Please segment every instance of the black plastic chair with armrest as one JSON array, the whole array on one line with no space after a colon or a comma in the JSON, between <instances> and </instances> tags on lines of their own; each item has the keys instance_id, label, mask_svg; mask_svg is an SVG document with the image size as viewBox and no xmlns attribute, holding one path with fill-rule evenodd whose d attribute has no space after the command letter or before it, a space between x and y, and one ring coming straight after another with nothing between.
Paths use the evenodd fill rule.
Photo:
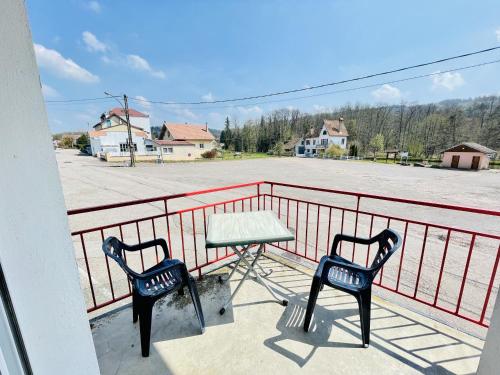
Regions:
<instances>
[{"instance_id":1,"label":"black plastic chair with armrest","mask_svg":"<svg viewBox=\"0 0 500 375\"><path fill-rule=\"evenodd\" d=\"M122 242L115 237L109 237L104 241L102 248L105 254L116 261L126 274L131 283L132 288L133 320L134 324L139 318L142 356L149 357L152 311L155 302L161 298L176 291L183 295L184 287L188 287L201 328L201 334L205 329L205 324L201 304L194 279L189 273L184 263L175 259L170 259L167 245L165 240L159 239L131 246ZM164 253L164 259L154 266L141 273L137 273L128 267L125 255L125 251L135 252L155 246L161 247Z\"/></svg>"},{"instance_id":2,"label":"black plastic chair with armrest","mask_svg":"<svg viewBox=\"0 0 500 375\"><path fill-rule=\"evenodd\" d=\"M391 229L386 229L377 235L369 239L360 238L339 234L335 236L332 246L331 254L328 256L323 256L314 275L309 297L304 324L304 329L307 333L309 329L313 312L316 304L319 291L323 289L324 284L352 295L356 298L359 308L363 346L368 346L370 339L371 291L373 280L381 268L395 251L401 246L401 239L399 235ZM341 241L351 242L356 244L371 245L378 242L378 248L374 260L368 268L356 264L340 256L336 252L338 245Z\"/></svg>"}]
</instances>

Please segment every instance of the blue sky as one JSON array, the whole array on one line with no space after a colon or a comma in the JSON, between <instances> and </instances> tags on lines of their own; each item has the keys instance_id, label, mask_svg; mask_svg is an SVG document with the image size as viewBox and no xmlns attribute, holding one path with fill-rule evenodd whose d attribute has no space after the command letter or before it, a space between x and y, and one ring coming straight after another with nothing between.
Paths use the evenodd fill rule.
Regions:
<instances>
[{"instance_id":1,"label":"blue sky","mask_svg":"<svg viewBox=\"0 0 500 375\"><path fill-rule=\"evenodd\" d=\"M104 91L157 101L189 101L223 99L297 88L344 79L500 45L500 7L497 0L456 1L272 1L92 1L74 0L56 1L26 0L45 99L56 100L102 97ZM240 123L278 108L291 107L308 112L315 112L349 103L398 103L402 101L423 103L452 98L463 98L500 93L500 63L474 69L352 91L296 100L292 99L309 93L284 95L278 103L263 103L257 100L228 105L176 106L131 102L131 107L150 113L152 125L161 125L162 121L205 123L214 128L221 128L225 117L229 116ZM87 130L87 123L94 124L102 112L118 104L111 99L79 103L47 104L49 120L52 131ZM374 84L500 59L500 50L485 54L397 74L315 91L310 94Z\"/></svg>"}]
</instances>

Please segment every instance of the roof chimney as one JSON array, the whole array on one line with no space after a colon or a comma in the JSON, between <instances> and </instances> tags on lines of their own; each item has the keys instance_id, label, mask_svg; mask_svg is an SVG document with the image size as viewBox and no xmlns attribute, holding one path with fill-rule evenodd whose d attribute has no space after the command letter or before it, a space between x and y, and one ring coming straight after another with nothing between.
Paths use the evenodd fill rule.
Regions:
<instances>
[{"instance_id":1,"label":"roof chimney","mask_svg":"<svg viewBox=\"0 0 500 375\"><path fill-rule=\"evenodd\" d=\"M209 123L205 122L205 129L204 129L207 133L208 131L208 124Z\"/></svg>"}]
</instances>

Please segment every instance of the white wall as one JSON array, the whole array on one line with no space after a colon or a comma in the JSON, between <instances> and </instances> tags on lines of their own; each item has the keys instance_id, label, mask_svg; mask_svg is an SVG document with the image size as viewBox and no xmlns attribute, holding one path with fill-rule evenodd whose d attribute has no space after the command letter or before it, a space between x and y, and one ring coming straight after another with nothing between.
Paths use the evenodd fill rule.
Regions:
<instances>
[{"instance_id":1,"label":"white wall","mask_svg":"<svg viewBox=\"0 0 500 375\"><path fill-rule=\"evenodd\" d=\"M478 370L478 374L483 375L498 374L500 366L500 292L497 296L486 340L481 356Z\"/></svg>"},{"instance_id":2,"label":"white wall","mask_svg":"<svg viewBox=\"0 0 500 375\"><path fill-rule=\"evenodd\" d=\"M442 159L441 166L451 168L452 158L455 154L456 155L460 156L458 168L463 169L471 169L472 160L474 156L479 156L480 158L478 169L488 169L489 165L489 158L485 154L478 152L445 152Z\"/></svg>"},{"instance_id":3,"label":"white wall","mask_svg":"<svg viewBox=\"0 0 500 375\"><path fill-rule=\"evenodd\" d=\"M0 108L2 112L0 146L0 239L0 258L30 362L35 374L98 374L99 371L80 284L56 162L47 120L27 17L23 0L2 0L0 19L1 50L0 57ZM26 152L26 134L29 134L31 152Z\"/></svg>"}]
</instances>

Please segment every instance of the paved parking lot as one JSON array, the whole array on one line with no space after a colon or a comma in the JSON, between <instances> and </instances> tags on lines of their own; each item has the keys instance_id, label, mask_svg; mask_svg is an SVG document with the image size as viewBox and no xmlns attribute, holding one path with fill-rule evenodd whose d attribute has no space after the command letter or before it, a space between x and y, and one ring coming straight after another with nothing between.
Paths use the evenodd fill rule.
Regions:
<instances>
[{"instance_id":1,"label":"paved parking lot","mask_svg":"<svg viewBox=\"0 0 500 375\"><path fill-rule=\"evenodd\" d=\"M252 160L218 161L162 164L140 164L135 168L127 168L120 164L109 164L92 157L80 155L74 150L56 150L57 157L67 208L71 209L186 192L255 181L267 180L403 198L482 208L500 211L500 170L478 172L409 167L357 161L343 161L291 158L273 158ZM494 218L377 201L362 200L361 209L428 222L500 235L500 217ZM480 314L496 251L495 244L477 240L460 311L467 315ZM470 237L455 235L451 238L439 302L445 308L454 308L462 278ZM72 231L162 213L163 205L156 203L69 218ZM433 297L441 262L446 232L430 229L426 246L426 254L418 296L427 300ZM311 230L306 242L304 231L306 224L306 205L299 208L299 230L297 245L300 252L313 251L317 243L320 256L327 252L327 209L317 213L316 208L311 205L308 223L313 229L318 217L322 224L319 231ZM87 250L97 299L103 301L111 297L108 278L100 247L102 242L100 232L86 236ZM401 285L407 293L411 293L415 282L422 245L423 227L412 227L408 236ZM346 207L354 207L355 201L352 197L276 187L274 192L306 200ZM257 192L252 188L184 198L169 203L170 210L236 198ZM115 285L115 296L126 292L127 284L121 270L111 265L112 280L122 280ZM83 285L89 285L82 250L76 237L75 246ZM199 225L193 229L189 217L184 219L183 231L187 237L193 234L203 241L203 231ZM399 264L396 257L385 268L384 278L390 283L395 281ZM132 243L137 242L136 227L124 228L124 239ZM368 235L369 218L360 216L358 234ZM347 234L354 226L354 217L346 214L344 230ZM151 228L144 226L140 228L142 240L152 237ZM180 238L171 238L175 256L179 258ZM429 310L423 305L412 306L404 297L397 302L422 311ZM169 225L180 233L180 221L173 216ZM390 226L402 233L404 229L403 223L392 222ZM331 233L340 232L339 220L334 220ZM438 314L440 319L448 322L449 314ZM193 263L190 250L186 254L187 263ZM112 231L104 231L103 236L118 235ZM382 229L386 222L378 222L374 227ZM156 229L165 232L163 220ZM154 256L145 257L145 262L154 262ZM356 262L364 252L356 250ZM86 299L90 302L90 291L86 287ZM287 209L283 201L281 211L283 216ZM291 217L294 223L296 213L292 208ZM139 266L140 262L138 258L133 261ZM494 302L496 287L491 298Z\"/></svg>"}]
</instances>

